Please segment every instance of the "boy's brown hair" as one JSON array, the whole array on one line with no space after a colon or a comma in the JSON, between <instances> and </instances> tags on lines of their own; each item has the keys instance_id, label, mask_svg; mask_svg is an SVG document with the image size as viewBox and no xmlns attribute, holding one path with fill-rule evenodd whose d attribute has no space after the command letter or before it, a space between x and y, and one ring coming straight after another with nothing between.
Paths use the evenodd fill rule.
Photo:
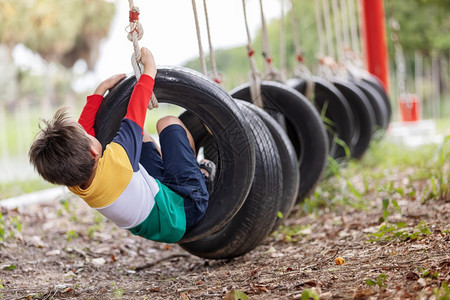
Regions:
<instances>
[{"instance_id":1,"label":"boy's brown hair","mask_svg":"<svg viewBox=\"0 0 450 300\"><path fill-rule=\"evenodd\" d=\"M55 114L51 121L43 120L45 128L39 126L40 130L29 151L30 162L41 176L49 182L60 185L71 186L77 186L87 182L92 174L95 163L95 161L90 152L91 142L81 125L67 115L67 108L61 108Z\"/></svg>"}]
</instances>

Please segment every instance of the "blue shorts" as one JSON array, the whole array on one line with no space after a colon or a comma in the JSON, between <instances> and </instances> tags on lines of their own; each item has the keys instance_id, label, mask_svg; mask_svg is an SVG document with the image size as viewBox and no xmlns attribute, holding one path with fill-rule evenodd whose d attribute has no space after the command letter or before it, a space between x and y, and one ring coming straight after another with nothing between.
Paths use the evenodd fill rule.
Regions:
<instances>
[{"instance_id":1,"label":"blue shorts","mask_svg":"<svg viewBox=\"0 0 450 300\"><path fill-rule=\"evenodd\" d=\"M162 159L153 141L143 143L141 155L140 159L140 163L152 177L158 180L179 195L183 197L186 216L186 227L189 228L198 223L205 213L208 204L209 196L204 178L196 158L194 152L189 143L186 132L182 126L177 124L167 126L160 134L159 137L161 147Z\"/></svg>"}]
</instances>

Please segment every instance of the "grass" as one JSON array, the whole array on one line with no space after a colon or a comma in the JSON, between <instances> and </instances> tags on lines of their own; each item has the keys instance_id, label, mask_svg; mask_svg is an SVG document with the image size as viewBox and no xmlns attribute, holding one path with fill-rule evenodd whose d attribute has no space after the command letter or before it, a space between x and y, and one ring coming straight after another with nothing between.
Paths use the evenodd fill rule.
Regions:
<instances>
[{"instance_id":1,"label":"grass","mask_svg":"<svg viewBox=\"0 0 450 300\"><path fill-rule=\"evenodd\" d=\"M424 190L421 195L424 201L434 198L440 198L448 196L449 186L450 137L446 137L443 145L430 144L415 148L406 148L400 145L383 141L373 143L362 159L358 161L352 160L344 165L332 160L333 176L326 178L319 184L314 193L300 205L305 214L315 213L324 208L336 211L349 206L361 210L366 210L370 208L372 199L378 198L385 199L395 205L397 199L417 197L417 185L422 186Z\"/></svg>"},{"instance_id":2,"label":"grass","mask_svg":"<svg viewBox=\"0 0 450 300\"><path fill-rule=\"evenodd\" d=\"M35 178L33 179L29 179L21 181L16 181L8 182L4 183L0 182L0 200L25 194L45 189L56 187L40 178Z\"/></svg>"}]
</instances>

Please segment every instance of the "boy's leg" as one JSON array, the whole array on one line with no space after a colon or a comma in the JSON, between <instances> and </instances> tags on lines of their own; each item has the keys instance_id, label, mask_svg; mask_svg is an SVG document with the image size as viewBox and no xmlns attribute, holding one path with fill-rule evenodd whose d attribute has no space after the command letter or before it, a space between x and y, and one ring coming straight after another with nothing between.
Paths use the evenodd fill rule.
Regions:
<instances>
[{"instance_id":1,"label":"boy's leg","mask_svg":"<svg viewBox=\"0 0 450 300\"><path fill-rule=\"evenodd\" d=\"M143 143L150 142L152 142L155 146L155 147L159 153L160 155L161 156L162 156L160 147L158 145L154 139L153 139L149 133L144 130L143 141Z\"/></svg>"},{"instance_id":2,"label":"boy's leg","mask_svg":"<svg viewBox=\"0 0 450 300\"><path fill-rule=\"evenodd\" d=\"M161 182L183 197L186 214L187 227L195 225L203 216L208 204L209 197L205 181L196 158L194 142L192 136L178 117L164 117L157 122L157 130L159 134L164 167L164 178Z\"/></svg>"},{"instance_id":3,"label":"boy's leg","mask_svg":"<svg viewBox=\"0 0 450 300\"><path fill-rule=\"evenodd\" d=\"M169 116L159 119L156 126L157 128L158 135L160 135L163 130L167 127L171 125L177 124L181 126L185 131L191 147L194 153L194 156L196 156L195 142L191 134L179 118L172 116Z\"/></svg>"},{"instance_id":4,"label":"boy's leg","mask_svg":"<svg viewBox=\"0 0 450 300\"><path fill-rule=\"evenodd\" d=\"M140 159L140 163L149 174L156 179L161 180L164 174L164 167L161 154L161 151L154 139L144 130L142 149Z\"/></svg>"}]
</instances>

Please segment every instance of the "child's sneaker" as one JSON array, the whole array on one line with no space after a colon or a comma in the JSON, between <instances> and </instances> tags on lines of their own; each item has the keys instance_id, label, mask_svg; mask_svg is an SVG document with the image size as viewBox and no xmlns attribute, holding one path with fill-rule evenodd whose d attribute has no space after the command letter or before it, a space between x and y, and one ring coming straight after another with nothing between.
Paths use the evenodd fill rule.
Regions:
<instances>
[{"instance_id":1,"label":"child's sneaker","mask_svg":"<svg viewBox=\"0 0 450 300\"><path fill-rule=\"evenodd\" d=\"M202 159L199 163L200 168L206 171L208 173L202 172L202 173L205 180L206 184L209 194L213 194L215 175L216 177L216 167L215 163L211 161L206 159Z\"/></svg>"}]
</instances>

